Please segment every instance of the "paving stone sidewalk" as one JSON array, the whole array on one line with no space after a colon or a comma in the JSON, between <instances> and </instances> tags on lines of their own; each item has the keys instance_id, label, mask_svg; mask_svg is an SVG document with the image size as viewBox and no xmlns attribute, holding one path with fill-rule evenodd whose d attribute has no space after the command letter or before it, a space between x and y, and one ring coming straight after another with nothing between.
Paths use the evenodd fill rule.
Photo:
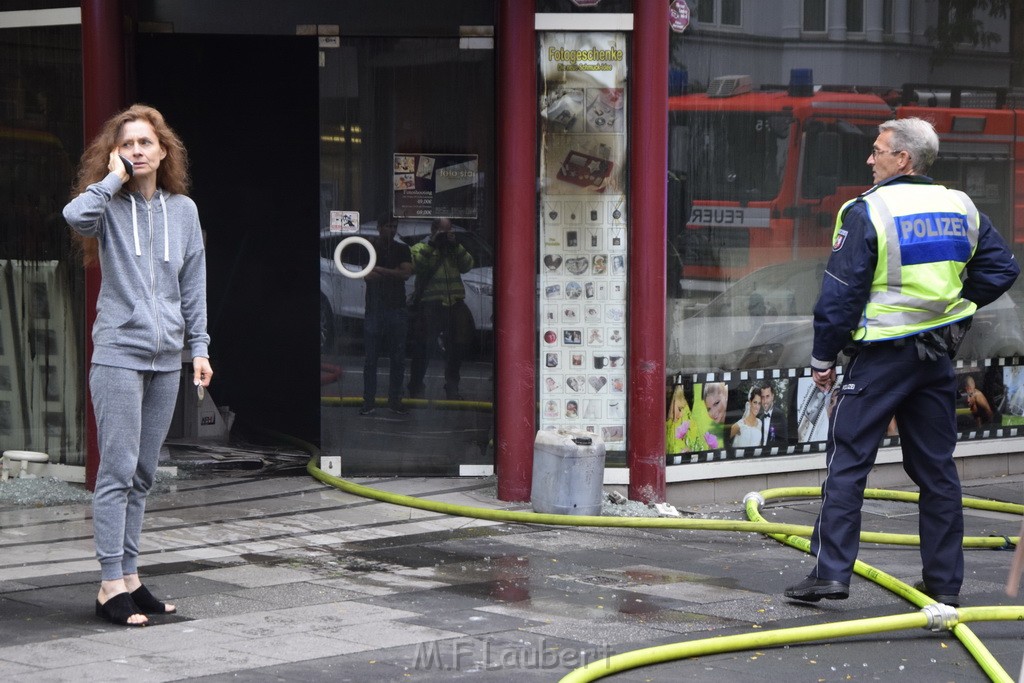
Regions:
<instances>
[{"instance_id":1,"label":"paving stone sidewalk","mask_svg":"<svg viewBox=\"0 0 1024 683\"><path fill-rule=\"evenodd\" d=\"M811 605L784 600L781 590L808 572L809 557L758 534L693 530L581 528L495 523L404 508L348 495L303 474L218 473L165 479L149 501L141 566L144 580L157 596L175 601L179 614L155 619L147 628L114 627L92 614L99 573L93 555L89 504L80 500L48 506L0 503L0 679L7 681L556 681L583 663L653 645L911 612L915 607L857 576L848 600ZM951 633L915 630L715 655L637 669L609 677L614 681L985 681L989 678ZM409 479L359 481L386 490L471 506L513 507L496 500L493 479ZM1022 605L1003 592L1013 552L970 549L963 605ZM988 622L970 626L1013 679L1019 675L1024 647L1024 623ZM911 583L921 577L917 548L864 545L860 559ZM865 506L864 529L916 534L917 509L901 503L870 501ZM1024 477L965 482L965 495L1024 504ZM1001 513L967 511L968 535L1018 535L1021 518ZM812 499L767 504L764 514L771 521L811 525L818 506ZM740 501L733 504L681 509L688 518L744 519Z\"/></svg>"}]
</instances>

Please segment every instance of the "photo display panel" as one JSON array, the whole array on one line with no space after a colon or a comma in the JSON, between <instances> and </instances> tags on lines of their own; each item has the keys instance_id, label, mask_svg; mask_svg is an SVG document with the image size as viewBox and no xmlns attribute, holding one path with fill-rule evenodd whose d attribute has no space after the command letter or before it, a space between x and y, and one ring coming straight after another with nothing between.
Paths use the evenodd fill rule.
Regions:
<instances>
[{"instance_id":1,"label":"photo display panel","mask_svg":"<svg viewBox=\"0 0 1024 683\"><path fill-rule=\"evenodd\" d=\"M603 438L607 450L624 450L626 436L628 223L627 218L627 96L626 36L622 33L549 32L540 34L541 91L538 102L541 127L539 224L540 228L539 271L540 429L583 429Z\"/></svg>"}]
</instances>

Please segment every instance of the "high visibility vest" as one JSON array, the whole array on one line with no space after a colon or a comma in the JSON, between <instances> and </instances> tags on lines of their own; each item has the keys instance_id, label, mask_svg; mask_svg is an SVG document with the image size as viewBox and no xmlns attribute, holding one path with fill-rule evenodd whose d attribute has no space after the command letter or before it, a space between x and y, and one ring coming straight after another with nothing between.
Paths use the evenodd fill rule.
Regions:
<instances>
[{"instance_id":1,"label":"high visibility vest","mask_svg":"<svg viewBox=\"0 0 1024 683\"><path fill-rule=\"evenodd\" d=\"M443 252L421 240L411 247L414 271L418 279L429 278L421 297L422 302L439 301L447 307L465 299L465 288L460 274L473 268L474 262L472 255L461 245L455 245Z\"/></svg>"},{"instance_id":2,"label":"high visibility vest","mask_svg":"<svg viewBox=\"0 0 1024 683\"><path fill-rule=\"evenodd\" d=\"M859 327L851 335L856 342L901 338L948 324L974 315L977 305L961 297L965 267L976 250L980 226L980 214L972 201L965 193L938 185L899 183L877 187L858 198L867 204L868 215L876 231L878 256L869 296ZM844 211L854 200L850 200L839 213L834 240L838 238Z\"/></svg>"}]
</instances>

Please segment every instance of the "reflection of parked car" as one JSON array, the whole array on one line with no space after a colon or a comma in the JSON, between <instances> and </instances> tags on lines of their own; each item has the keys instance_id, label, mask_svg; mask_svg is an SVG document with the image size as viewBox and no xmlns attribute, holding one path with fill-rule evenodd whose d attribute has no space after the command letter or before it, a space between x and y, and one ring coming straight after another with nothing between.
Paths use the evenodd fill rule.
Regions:
<instances>
[{"instance_id":1,"label":"reflection of parked car","mask_svg":"<svg viewBox=\"0 0 1024 683\"><path fill-rule=\"evenodd\" d=\"M322 231L320 238L320 308L321 350L329 349L333 343L338 326L343 318L362 319L365 313L365 281L349 278L338 273L333 259L336 245L350 234ZM466 292L466 303L472 313L477 331L491 331L493 327L493 255L489 246L477 235L456 226L452 228L457 240L474 258L474 267L462 276ZM430 235L430 221L422 219L398 219L397 237L411 247ZM353 270L363 269L367 261L366 250L355 245L345 249L341 260ZM377 237L376 222L362 224L358 234L366 238ZM415 275L406 282L406 293L414 291Z\"/></svg>"},{"instance_id":2,"label":"reflection of parked car","mask_svg":"<svg viewBox=\"0 0 1024 683\"><path fill-rule=\"evenodd\" d=\"M670 318L667 360L667 369L672 372L732 371L748 369L805 367L809 363L813 340L813 307L817 299L825 266L824 262L794 261L762 268L741 279L695 314L688 317L681 313ZM975 314L972 328L958 354L960 359L979 359L1003 356L1024 355L1024 336L1019 306L1013 302L1024 298L1024 282Z\"/></svg>"}]
</instances>

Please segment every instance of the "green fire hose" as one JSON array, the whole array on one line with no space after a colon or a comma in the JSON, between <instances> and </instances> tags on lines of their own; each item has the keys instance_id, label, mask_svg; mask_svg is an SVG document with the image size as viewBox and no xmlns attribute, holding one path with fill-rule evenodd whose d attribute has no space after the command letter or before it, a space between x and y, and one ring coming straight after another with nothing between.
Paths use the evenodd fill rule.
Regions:
<instances>
[{"instance_id":1,"label":"green fire hose","mask_svg":"<svg viewBox=\"0 0 1024 683\"><path fill-rule=\"evenodd\" d=\"M562 683L579 683L591 681L634 668L699 656L915 628L948 629L959 639L991 680L1003 683L1014 682L966 624L977 621L1024 620L1024 606L953 608L939 603L892 576L858 560L853 571L921 608L918 612L834 623L703 639L637 650L594 661L571 672L562 679ZM770 500L794 498L820 498L820 487L777 488L749 494L744 501L748 520L576 516L483 508L441 502L388 492L354 483L325 473L318 466L320 452L314 445L289 437L283 437L312 454L306 471L319 481L350 494L392 504L456 516L502 522L565 526L676 529L760 533L808 553L812 526L771 523L761 517L759 506ZM972 498L963 498L964 507L1024 516L1024 505ZM921 542L918 535L862 532L861 542L915 546ZM965 537L963 545L970 548L1004 548L1019 542L1019 537ZM912 503L918 503L918 493L867 488L864 498Z\"/></svg>"}]
</instances>

